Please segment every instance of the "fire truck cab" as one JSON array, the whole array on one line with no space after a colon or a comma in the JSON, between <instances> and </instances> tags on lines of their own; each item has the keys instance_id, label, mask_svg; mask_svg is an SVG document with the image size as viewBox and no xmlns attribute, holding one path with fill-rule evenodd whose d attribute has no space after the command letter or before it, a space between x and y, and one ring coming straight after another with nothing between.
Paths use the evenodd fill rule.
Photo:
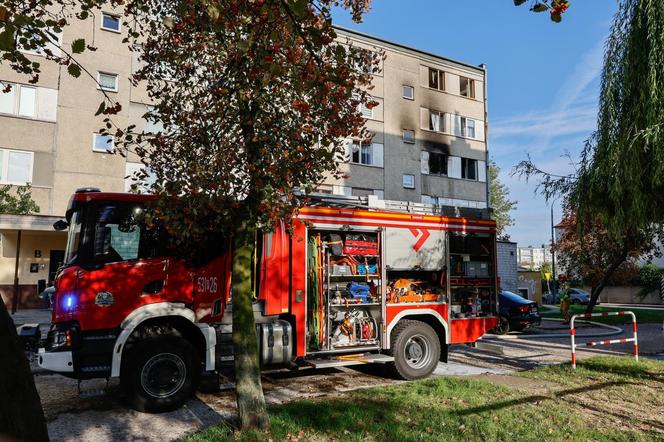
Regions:
<instances>
[{"instance_id":1,"label":"fire truck cab","mask_svg":"<svg viewBox=\"0 0 664 442\"><path fill-rule=\"evenodd\" d=\"M432 205L330 197L314 199L294 216L290 233L283 221L271 232L259 235L254 266L254 313L262 366L272 368L325 367L372 363L388 364L396 377L415 380L430 375L440 361L446 361L450 344L473 343L497 324L497 289L494 221L486 219L435 215ZM135 220L153 196L101 192L95 189L82 189L72 196L65 221L58 221L56 228L69 230L65 260L55 280L56 289L51 328L37 358L41 367L79 380L118 377L134 409L157 412L178 408L194 393L201 373L217 371L233 362L232 337L231 250L227 241L212 239L195 264L168 255L164 234L158 228L148 229Z\"/></svg>"}]
</instances>

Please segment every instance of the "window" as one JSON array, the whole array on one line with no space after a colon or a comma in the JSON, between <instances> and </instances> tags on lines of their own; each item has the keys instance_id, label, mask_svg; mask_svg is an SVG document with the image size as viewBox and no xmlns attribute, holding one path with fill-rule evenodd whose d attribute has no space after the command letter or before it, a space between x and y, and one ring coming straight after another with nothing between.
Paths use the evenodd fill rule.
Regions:
<instances>
[{"instance_id":1,"label":"window","mask_svg":"<svg viewBox=\"0 0 664 442\"><path fill-rule=\"evenodd\" d=\"M413 189L415 188L415 179L414 175L410 174L404 174L403 177L403 186L404 188Z\"/></svg>"},{"instance_id":2,"label":"window","mask_svg":"<svg viewBox=\"0 0 664 442\"><path fill-rule=\"evenodd\" d=\"M414 98L414 88L411 86L407 85L403 85L402 88L402 97L411 100L415 99Z\"/></svg>"},{"instance_id":3,"label":"window","mask_svg":"<svg viewBox=\"0 0 664 442\"><path fill-rule=\"evenodd\" d=\"M415 143L415 134L414 130L404 129L403 132L403 141L406 143Z\"/></svg>"},{"instance_id":4,"label":"window","mask_svg":"<svg viewBox=\"0 0 664 442\"><path fill-rule=\"evenodd\" d=\"M477 160L471 159L463 158L461 159L462 173L462 178L472 180L477 180Z\"/></svg>"},{"instance_id":5,"label":"window","mask_svg":"<svg viewBox=\"0 0 664 442\"><path fill-rule=\"evenodd\" d=\"M98 88L106 91L117 92L118 90L118 77L116 74L112 74L108 73L98 72L97 79L98 84Z\"/></svg>"},{"instance_id":6,"label":"window","mask_svg":"<svg viewBox=\"0 0 664 442\"><path fill-rule=\"evenodd\" d=\"M373 107L366 106L368 105L364 103L360 103L359 108L360 111L363 117L370 119L373 119L374 117L373 111Z\"/></svg>"},{"instance_id":7,"label":"window","mask_svg":"<svg viewBox=\"0 0 664 442\"><path fill-rule=\"evenodd\" d=\"M9 84L10 90L6 93L2 92L7 85L7 84L0 83L0 113L4 113L14 115L33 118L36 117L37 88L23 85L13 84Z\"/></svg>"},{"instance_id":8,"label":"window","mask_svg":"<svg viewBox=\"0 0 664 442\"><path fill-rule=\"evenodd\" d=\"M36 88L31 87L21 86L20 89L19 110L18 113L21 116L31 117L35 117L36 113Z\"/></svg>"},{"instance_id":9,"label":"window","mask_svg":"<svg viewBox=\"0 0 664 442\"><path fill-rule=\"evenodd\" d=\"M445 90L445 72L436 69L429 68L429 88L435 89L443 91Z\"/></svg>"},{"instance_id":10,"label":"window","mask_svg":"<svg viewBox=\"0 0 664 442\"><path fill-rule=\"evenodd\" d=\"M460 77L460 95L470 98L475 98L475 81L466 77Z\"/></svg>"},{"instance_id":11,"label":"window","mask_svg":"<svg viewBox=\"0 0 664 442\"><path fill-rule=\"evenodd\" d=\"M101 28L105 30L116 32L120 32L120 17L105 13L102 13L101 24Z\"/></svg>"},{"instance_id":12,"label":"window","mask_svg":"<svg viewBox=\"0 0 664 442\"><path fill-rule=\"evenodd\" d=\"M147 106L147 111L144 117L145 121L146 119L145 133L152 133L154 134L163 132L164 129L162 121L158 117L157 112L153 106Z\"/></svg>"},{"instance_id":13,"label":"window","mask_svg":"<svg viewBox=\"0 0 664 442\"><path fill-rule=\"evenodd\" d=\"M358 141L354 141L350 143L350 162L352 163L372 166L383 167L383 145L378 143L365 143Z\"/></svg>"},{"instance_id":14,"label":"window","mask_svg":"<svg viewBox=\"0 0 664 442\"><path fill-rule=\"evenodd\" d=\"M55 33L51 28L37 28L28 26L21 29L16 32L16 46L20 51L28 54L41 56L50 55L57 57L61 56L61 50L59 46L62 44L62 33Z\"/></svg>"},{"instance_id":15,"label":"window","mask_svg":"<svg viewBox=\"0 0 664 442\"><path fill-rule=\"evenodd\" d=\"M445 132L445 113L431 110L429 112L429 130L437 132Z\"/></svg>"},{"instance_id":16,"label":"window","mask_svg":"<svg viewBox=\"0 0 664 442\"><path fill-rule=\"evenodd\" d=\"M94 135L93 147L93 151L98 152L112 152L114 148L114 141L112 136L96 133Z\"/></svg>"},{"instance_id":17,"label":"window","mask_svg":"<svg viewBox=\"0 0 664 442\"><path fill-rule=\"evenodd\" d=\"M32 182L33 156L33 152L14 150L0 149L0 183L22 185Z\"/></svg>"},{"instance_id":18,"label":"window","mask_svg":"<svg viewBox=\"0 0 664 442\"><path fill-rule=\"evenodd\" d=\"M470 138L475 138L476 136L475 125L475 120L469 118L461 117L461 121L462 131L463 136Z\"/></svg>"},{"instance_id":19,"label":"window","mask_svg":"<svg viewBox=\"0 0 664 442\"><path fill-rule=\"evenodd\" d=\"M428 174L433 175L438 175L442 176L447 175L447 155L441 153L433 152L426 152L428 155L422 157L427 161L428 169Z\"/></svg>"}]
</instances>

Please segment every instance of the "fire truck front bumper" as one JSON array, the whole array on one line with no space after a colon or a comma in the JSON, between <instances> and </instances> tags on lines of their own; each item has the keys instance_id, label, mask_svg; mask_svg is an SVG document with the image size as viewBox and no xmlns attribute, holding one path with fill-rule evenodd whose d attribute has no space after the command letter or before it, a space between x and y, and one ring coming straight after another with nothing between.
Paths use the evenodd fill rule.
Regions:
<instances>
[{"instance_id":1,"label":"fire truck front bumper","mask_svg":"<svg viewBox=\"0 0 664 442\"><path fill-rule=\"evenodd\" d=\"M73 373L74 369L73 362L73 356L71 351L57 351L59 352L47 351L43 348L40 348L38 352L38 363L39 367L53 372L62 373Z\"/></svg>"}]
</instances>

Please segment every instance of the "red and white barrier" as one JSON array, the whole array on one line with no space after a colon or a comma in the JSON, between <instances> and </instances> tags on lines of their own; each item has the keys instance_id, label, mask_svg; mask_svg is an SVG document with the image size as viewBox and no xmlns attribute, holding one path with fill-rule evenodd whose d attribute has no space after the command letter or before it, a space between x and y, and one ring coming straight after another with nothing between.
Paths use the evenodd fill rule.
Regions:
<instances>
[{"instance_id":1,"label":"red and white barrier","mask_svg":"<svg viewBox=\"0 0 664 442\"><path fill-rule=\"evenodd\" d=\"M599 317L614 316L631 315L632 318L633 338L626 338L607 340L594 341L586 342L584 345L590 347L600 345L616 344L621 343L634 342L634 348L633 353L637 362L638 360L637 322L635 314L631 311L623 311L619 312L586 313L573 315L570 321L570 332L572 355L572 368L576 369L576 345L575 341L576 331L574 326L576 318L584 318Z\"/></svg>"}]
</instances>

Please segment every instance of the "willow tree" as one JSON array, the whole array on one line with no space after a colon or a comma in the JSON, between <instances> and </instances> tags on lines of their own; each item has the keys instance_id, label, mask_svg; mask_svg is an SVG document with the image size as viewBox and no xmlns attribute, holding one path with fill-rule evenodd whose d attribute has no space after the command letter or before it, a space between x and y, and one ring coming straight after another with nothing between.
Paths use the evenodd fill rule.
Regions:
<instances>
[{"instance_id":1,"label":"willow tree","mask_svg":"<svg viewBox=\"0 0 664 442\"><path fill-rule=\"evenodd\" d=\"M597 129L586 141L576 171L566 176L555 176L540 169L529 159L516 166L515 172L524 176L542 178L539 190L548 199L555 196L562 196L567 210L576 215L579 238L584 238L584 229L596 221L606 226L613 243L634 245L634 239L642 237L656 225L663 225L664 218L664 68L664 2L657 0L621 0L607 41L601 83ZM598 294L592 293L591 306L595 304ZM610 265L607 271L616 266Z\"/></svg>"}]
</instances>

